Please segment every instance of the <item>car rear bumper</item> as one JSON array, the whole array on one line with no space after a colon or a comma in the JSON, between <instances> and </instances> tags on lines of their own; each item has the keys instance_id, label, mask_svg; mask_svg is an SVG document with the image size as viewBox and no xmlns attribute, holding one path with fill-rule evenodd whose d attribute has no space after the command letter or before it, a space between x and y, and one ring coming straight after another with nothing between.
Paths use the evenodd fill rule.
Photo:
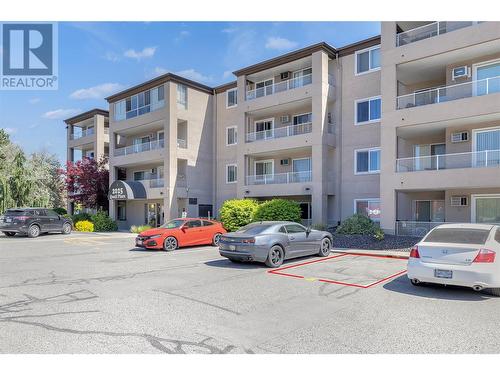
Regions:
<instances>
[{"instance_id":1,"label":"car rear bumper","mask_svg":"<svg viewBox=\"0 0 500 375\"><path fill-rule=\"evenodd\" d=\"M435 263L422 262L418 259L410 258L408 262L408 268L407 275L409 279L416 279L422 282L434 283L439 284L446 285L467 286L465 287L481 286L484 288L496 288L500 287L500 272L499 268L496 264L491 263L464 265L455 265ZM435 277L435 269L442 270L448 270L452 271L452 279Z\"/></svg>"},{"instance_id":2,"label":"car rear bumper","mask_svg":"<svg viewBox=\"0 0 500 375\"><path fill-rule=\"evenodd\" d=\"M241 260L254 261L261 262L265 262L268 256L269 250L267 247L256 246L252 245L232 244L220 243L219 250L220 255L227 258L231 258Z\"/></svg>"},{"instance_id":3,"label":"car rear bumper","mask_svg":"<svg viewBox=\"0 0 500 375\"><path fill-rule=\"evenodd\" d=\"M28 232L28 227L27 225L23 225L15 224L14 225L7 223L0 223L0 232L9 232L20 233L24 233L24 234Z\"/></svg>"}]
</instances>

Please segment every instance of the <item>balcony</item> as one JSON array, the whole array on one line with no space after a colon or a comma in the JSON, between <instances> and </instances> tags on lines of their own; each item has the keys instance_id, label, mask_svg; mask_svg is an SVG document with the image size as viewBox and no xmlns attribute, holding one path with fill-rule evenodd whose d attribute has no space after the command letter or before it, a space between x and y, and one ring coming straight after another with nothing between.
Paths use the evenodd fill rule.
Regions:
<instances>
[{"instance_id":1,"label":"balcony","mask_svg":"<svg viewBox=\"0 0 500 375\"><path fill-rule=\"evenodd\" d=\"M310 182L312 179L312 171L304 171L300 172L294 172L271 174L255 175L251 175L246 177L246 185L258 185L281 184L286 184L297 183Z\"/></svg>"},{"instance_id":2,"label":"balcony","mask_svg":"<svg viewBox=\"0 0 500 375\"><path fill-rule=\"evenodd\" d=\"M152 188L160 188L164 187L164 179L160 178L152 178L154 179L147 180L145 181L149 181L149 187Z\"/></svg>"},{"instance_id":3,"label":"balcony","mask_svg":"<svg viewBox=\"0 0 500 375\"><path fill-rule=\"evenodd\" d=\"M396 46L401 46L406 45L411 43L447 33L452 31L471 26L479 22L463 21L438 21L408 30L397 34L396 37Z\"/></svg>"},{"instance_id":4,"label":"balcony","mask_svg":"<svg viewBox=\"0 0 500 375\"><path fill-rule=\"evenodd\" d=\"M164 149L164 139L138 144L136 144L125 147L115 149L114 154L115 157L128 155L140 153L149 151L153 150Z\"/></svg>"},{"instance_id":5,"label":"balcony","mask_svg":"<svg viewBox=\"0 0 500 375\"><path fill-rule=\"evenodd\" d=\"M246 141L247 143L265 140L269 140L279 138L287 137L304 134L311 133L312 131L312 122L307 122L309 123L305 123L276 128L268 130L246 133Z\"/></svg>"},{"instance_id":6,"label":"balcony","mask_svg":"<svg viewBox=\"0 0 500 375\"><path fill-rule=\"evenodd\" d=\"M89 128L85 130L82 130L81 132L70 134L70 140L75 140L89 136L95 134L94 128Z\"/></svg>"},{"instance_id":7,"label":"balcony","mask_svg":"<svg viewBox=\"0 0 500 375\"><path fill-rule=\"evenodd\" d=\"M396 221L395 226L395 231L396 235L401 236L405 236L424 237L429 231L437 226L445 223L443 222L437 222L415 221Z\"/></svg>"},{"instance_id":8,"label":"balcony","mask_svg":"<svg viewBox=\"0 0 500 375\"><path fill-rule=\"evenodd\" d=\"M274 84L250 90L246 92L246 99L247 101L262 97L267 96L301 87L308 85L312 83L312 74L308 74L300 77L294 78L284 81L279 82Z\"/></svg>"},{"instance_id":9,"label":"balcony","mask_svg":"<svg viewBox=\"0 0 500 375\"><path fill-rule=\"evenodd\" d=\"M482 151L459 153L437 155L405 158L396 159L396 172L410 172L436 170L450 169L469 168L500 167L500 150L485 150L487 151Z\"/></svg>"},{"instance_id":10,"label":"balcony","mask_svg":"<svg viewBox=\"0 0 500 375\"><path fill-rule=\"evenodd\" d=\"M500 93L500 76L499 76L447 86L422 90L406 95L398 96L396 106L398 110L406 108L409 108L451 101L460 99L497 93Z\"/></svg>"},{"instance_id":11,"label":"balcony","mask_svg":"<svg viewBox=\"0 0 500 375\"><path fill-rule=\"evenodd\" d=\"M177 139L177 146L178 148L187 149L187 141L184 139Z\"/></svg>"}]
</instances>

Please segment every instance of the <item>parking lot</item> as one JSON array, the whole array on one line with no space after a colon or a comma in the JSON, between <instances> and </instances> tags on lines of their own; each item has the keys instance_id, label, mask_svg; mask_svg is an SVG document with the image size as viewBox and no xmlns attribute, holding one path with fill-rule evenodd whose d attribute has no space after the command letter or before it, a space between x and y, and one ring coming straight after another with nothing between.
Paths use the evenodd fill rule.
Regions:
<instances>
[{"instance_id":1,"label":"parking lot","mask_svg":"<svg viewBox=\"0 0 500 375\"><path fill-rule=\"evenodd\" d=\"M328 258L308 257L285 262L280 269L271 270L260 264L237 264L221 258L215 247L198 247L167 252L136 249L133 245L133 236L125 233L107 234L74 234L68 236L46 234L36 239L0 237L0 353L463 353L499 353L500 298L461 288L413 287L404 274L406 261L401 259L332 253Z\"/></svg>"}]
</instances>

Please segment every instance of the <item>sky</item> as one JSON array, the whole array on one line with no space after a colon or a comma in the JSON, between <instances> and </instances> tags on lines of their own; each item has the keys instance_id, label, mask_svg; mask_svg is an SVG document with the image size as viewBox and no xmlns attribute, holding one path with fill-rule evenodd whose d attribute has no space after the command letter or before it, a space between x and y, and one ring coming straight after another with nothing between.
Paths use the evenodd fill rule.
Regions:
<instances>
[{"instance_id":1,"label":"sky","mask_svg":"<svg viewBox=\"0 0 500 375\"><path fill-rule=\"evenodd\" d=\"M64 119L95 107L109 109L104 97L168 72L174 73L210 86L215 86L235 80L233 71L273 57L323 41L335 47L339 47L380 34L380 23L376 22L143 22L97 22L93 23L58 23L59 43L58 49L59 77L59 89L52 91L0 91L0 127L7 131L13 141L17 143L28 153L44 150L57 154L61 163L66 163L66 132Z\"/></svg>"}]
</instances>

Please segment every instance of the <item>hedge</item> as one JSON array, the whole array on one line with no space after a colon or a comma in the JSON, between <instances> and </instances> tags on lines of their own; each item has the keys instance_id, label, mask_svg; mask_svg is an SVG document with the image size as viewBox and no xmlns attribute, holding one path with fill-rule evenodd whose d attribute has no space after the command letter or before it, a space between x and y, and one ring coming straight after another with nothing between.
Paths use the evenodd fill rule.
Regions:
<instances>
[{"instance_id":1,"label":"hedge","mask_svg":"<svg viewBox=\"0 0 500 375\"><path fill-rule=\"evenodd\" d=\"M253 221L290 221L300 223L301 221L301 209L299 203L291 200L281 199L271 199L273 200L266 201L260 204L256 209Z\"/></svg>"},{"instance_id":2,"label":"hedge","mask_svg":"<svg viewBox=\"0 0 500 375\"><path fill-rule=\"evenodd\" d=\"M341 225L337 228L336 233L341 234L345 234L350 235L355 234L370 235L374 235L377 229L378 229L374 222L366 216L358 214L354 214L354 215L345 220Z\"/></svg>"},{"instance_id":3,"label":"hedge","mask_svg":"<svg viewBox=\"0 0 500 375\"><path fill-rule=\"evenodd\" d=\"M258 206L258 202L252 199L231 199L225 201L220 209L219 213L220 219L225 229L231 232L237 230L241 227L246 225L252 222L254 217L255 211Z\"/></svg>"}]
</instances>

